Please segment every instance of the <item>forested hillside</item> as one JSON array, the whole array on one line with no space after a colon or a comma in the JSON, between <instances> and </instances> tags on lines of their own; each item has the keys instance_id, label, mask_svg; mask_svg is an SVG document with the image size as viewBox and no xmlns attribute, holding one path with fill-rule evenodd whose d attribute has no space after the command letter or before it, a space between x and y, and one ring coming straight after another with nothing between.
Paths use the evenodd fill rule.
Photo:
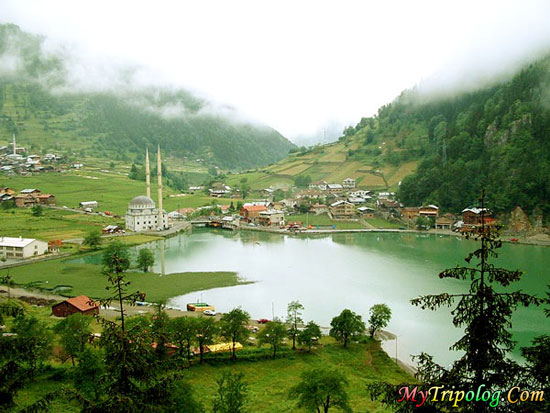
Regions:
<instances>
[{"instance_id":1,"label":"forested hillside","mask_svg":"<svg viewBox=\"0 0 550 413\"><path fill-rule=\"evenodd\" d=\"M550 212L550 58L546 57L528 66L510 80L492 87L447 98L432 99L415 90L405 92L393 102L379 109L377 116L362 119L357 125L346 129L341 140L363 141L362 146L355 152L378 153L385 163L397 165L412 159L421 160L416 172L403 179L399 191L400 200L407 205L419 205L425 203L436 203L446 210L458 211L474 203L482 188L486 188L488 201L495 211L509 211L518 205L530 212L540 207L547 217Z\"/></svg>"},{"instance_id":2,"label":"forested hillside","mask_svg":"<svg viewBox=\"0 0 550 413\"><path fill-rule=\"evenodd\" d=\"M182 90L136 89L130 86L98 92L83 92L71 89L72 85L67 82L68 72L63 55L44 52L42 38L22 32L16 25L0 25L0 141L8 141L14 133L21 144L34 150L63 149L75 151L83 156L94 156L114 159L129 160L142 153L146 145L153 147L160 143L168 155L179 158L189 157L204 159L206 163L229 169L247 168L271 163L283 158L294 145L272 128L231 119L231 109L224 110L227 115L218 115L209 103Z\"/></svg>"}]
</instances>

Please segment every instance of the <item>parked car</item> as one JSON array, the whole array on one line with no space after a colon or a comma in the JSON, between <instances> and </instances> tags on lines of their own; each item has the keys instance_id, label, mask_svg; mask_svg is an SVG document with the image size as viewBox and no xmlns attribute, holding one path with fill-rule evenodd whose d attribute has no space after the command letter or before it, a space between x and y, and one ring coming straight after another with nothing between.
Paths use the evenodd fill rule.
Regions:
<instances>
[{"instance_id":1,"label":"parked car","mask_svg":"<svg viewBox=\"0 0 550 413\"><path fill-rule=\"evenodd\" d=\"M263 324L270 322L270 320L263 318L258 320L257 319L258 323Z\"/></svg>"},{"instance_id":2,"label":"parked car","mask_svg":"<svg viewBox=\"0 0 550 413\"><path fill-rule=\"evenodd\" d=\"M202 312L204 313L203 314L207 316L215 316L216 314L217 313L213 310L206 310Z\"/></svg>"}]
</instances>

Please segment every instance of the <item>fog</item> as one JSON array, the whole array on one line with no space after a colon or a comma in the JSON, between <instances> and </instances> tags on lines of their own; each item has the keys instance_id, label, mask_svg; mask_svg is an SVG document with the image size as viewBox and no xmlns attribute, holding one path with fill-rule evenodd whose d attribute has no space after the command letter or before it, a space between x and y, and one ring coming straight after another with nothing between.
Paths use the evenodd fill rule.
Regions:
<instances>
[{"instance_id":1,"label":"fog","mask_svg":"<svg viewBox=\"0 0 550 413\"><path fill-rule=\"evenodd\" d=\"M415 86L426 96L437 96L477 88L507 77L528 61L547 51L550 46L550 1L486 1L482 2L400 1L373 2L359 1L328 2L323 1L277 2L242 1L176 2L113 1L76 2L68 0L3 0L0 4L0 21L15 23L25 31L45 35L44 53L62 52L66 58L68 90L128 90L151 86L183 88L211 103L203 111L267 124L298 144L338 138L337 131L375 113L380 106L393 100L401 91ZM17 62L6 55L2 62L3 71L17 66ZM166 108L166 116L179 116L182 107Z\"/></svg>"}]
</instances>

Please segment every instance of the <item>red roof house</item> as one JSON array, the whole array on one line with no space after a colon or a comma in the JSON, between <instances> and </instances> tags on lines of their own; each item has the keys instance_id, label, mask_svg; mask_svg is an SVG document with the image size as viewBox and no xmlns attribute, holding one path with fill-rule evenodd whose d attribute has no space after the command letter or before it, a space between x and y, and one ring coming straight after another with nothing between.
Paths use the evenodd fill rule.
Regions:
<instances>
[{"instance_id":1,"label":"red roof house","mask_svg":"<svg viewBox=\"0 0 550 413\"><path fill-rule=\"evenodd\" d=\"M74 297L52 306L52 312L55 316L60 317L66 317L72 314L77 313L85 314L94 315L99 313L99 303L96 302L84 295Z\"/></svg>"}]
</instances>

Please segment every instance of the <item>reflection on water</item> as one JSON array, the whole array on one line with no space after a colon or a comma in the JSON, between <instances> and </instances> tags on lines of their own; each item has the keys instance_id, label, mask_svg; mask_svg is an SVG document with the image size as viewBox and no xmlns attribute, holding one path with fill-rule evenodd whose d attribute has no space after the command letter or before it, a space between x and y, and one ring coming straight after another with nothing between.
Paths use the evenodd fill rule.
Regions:
<instances>
[{"instance_id":1,"label":"reflection on water","mask_svg":"<svg viewBox=\"0 0 550 413\"><path fill-rule=\"evenodd\" d=\"M347 307L368 319L368 308L377 303L386 303L392 308L393 317L387 329L399 336L398 351L401 358L424 351L434 355L439 363L447 364L457 357L457 353L450 353L448 347L460 337L461 331L452 327L448 308L436 312L424 311L410 305L409 300L420 295L448 292L458 293L466 291L467 283L449 279L440 280L437 275L446 268L464 264L464 257L476 246L474 242L455 237L442 237L423 234L376 233L319 235L303 238L248 231L199 230L190 235L184 235L146 245L154 250L156 257L155 271L164 274L188 271L237 271L239 276L255 283L194 293L172 299L170 305L184 309L186 304L200 298L215 306L218 311L225 312L239 305L251 313L254 318L271 318L273 312L275 316L285 318L287 303L297 299L305 306L304 320L314 320L323 326L329 326L331 318ZM549 248L517 245L504 245L497 265L507 268L519 268L525 272L524 278L515 288L534 294L542 295L550 281L546 268L550 268ZM513 319L514 339L526 346L535 335L548 332L548 322L541 309L520 309ZM387 349L393 354L396 346L392 341Z\"/></svg>"}]
</instances>

